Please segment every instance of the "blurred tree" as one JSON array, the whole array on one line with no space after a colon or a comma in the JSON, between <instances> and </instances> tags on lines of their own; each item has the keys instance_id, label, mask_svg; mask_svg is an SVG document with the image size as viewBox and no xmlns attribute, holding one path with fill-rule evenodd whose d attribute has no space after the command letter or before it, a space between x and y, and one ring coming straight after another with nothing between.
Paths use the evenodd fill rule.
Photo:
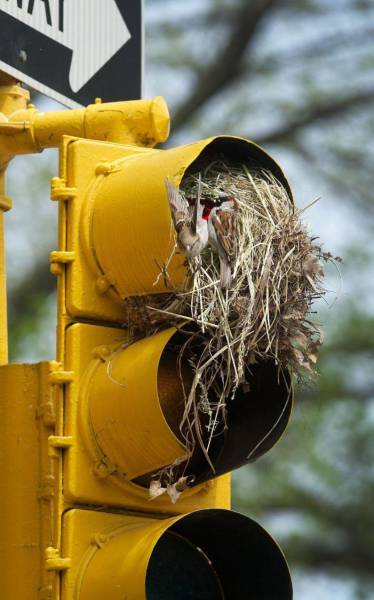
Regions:
<instances>
[{"instance_id":1,"label":"blurred tree","mask_svg":"<svg viewBox=\"0 0 374 600\"><path fill-rule=\"evenodd\" d=\"M304 573L323 574L336 579L347 580L354 584L352 598L372 598L374 549L373 543L374 449L372 442L374 431L373 411L374 377L371 366L374 356L374 318L363 315L348 305L336 320L336 325L321 353L320 362L320 376L318 389L305 389L297 394L297 404L290 428L275 450L257 464L234 476L236 509L259 516L278 539L291 565Z\"/></svg>"},{"instance_id":2,"label":"blurred tree","mask_svg":"<svg viewBox=\"0 0 374 600\"><path fill-rule=\"evenodd\" d=\"M373 546L369 535L373 528L371 506L374 496L373 451L369 444L374 432L373 415L374 382L371 366L374 351L373 278L369 267L374 251L371 240L374 222L370 165L373 161L374 116L371 107L374 96L374 3L369 0L204 0L182 3L171 0L148 0L146 7L147 43L146 95L161 94L167 98L172 113L172 135L168 144L184 143L200 137L227 132L251 138L266 147L287 170L297 197L312 198L317 194L324 197L317 211L322 217L317 225L328 245L345 257L345 291L339 305L326 312L327 342L321 356L319 386L302 392L290 431L272 454L236 476L235 507L258 514L279 536L291 563L302 572L340 577L351 598L369 598L372 583ZM39 337L55 283L48 273L46 254L36 253L32 262L20 277L13 278L9 298L13 356L24 356L24 334L29 331L29 340Z\"/></svg>"}]
</instances>

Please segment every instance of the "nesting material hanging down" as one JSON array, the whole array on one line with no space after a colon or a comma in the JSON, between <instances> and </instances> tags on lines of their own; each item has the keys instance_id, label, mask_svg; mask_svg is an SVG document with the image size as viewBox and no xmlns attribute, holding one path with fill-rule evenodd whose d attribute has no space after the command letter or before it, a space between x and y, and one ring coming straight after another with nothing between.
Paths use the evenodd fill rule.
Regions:
<instances>
[{"instance_id":1,"label":"nesting material hanging down","mask_svg":"<svg viewBox=\"0 0 374 600\"><path fill-rule=\"evenodd\" d=\"M186 342L181 351L179 361L187 360L194 373L191 389L185 391L185 409L180 429L190 453L200 443L208 462L211 442L225 427L225 405L233 398L238 387L247 385L246 374L253 364L262 360L272 360L278 365L280 373L288 371L301 377L313 373L322 336L320 329L310 320L311 304L325 293L322 284L324 262L332 259L311 236L301 219L303 211L295 208L283 187L268 170L216 160L199 171L186 176L177 190L168 180L166 184L175 230L176 242L175 251L186 255L187 277L183 291L170 289L170 294L146 297L142 301L142 309L128 301L129 313L133 308L132 320L138 314L140 323L147 323L148 333L176 324L187 331ZM161 475L152 483L151 494L158 495L164 486ZM173 495L176 483L169 468L168 484ZM199 344L199 354L193 350L197 335L204 345ZM167 264L160 275L167 278Z\"/></svg>"}]
</instances>

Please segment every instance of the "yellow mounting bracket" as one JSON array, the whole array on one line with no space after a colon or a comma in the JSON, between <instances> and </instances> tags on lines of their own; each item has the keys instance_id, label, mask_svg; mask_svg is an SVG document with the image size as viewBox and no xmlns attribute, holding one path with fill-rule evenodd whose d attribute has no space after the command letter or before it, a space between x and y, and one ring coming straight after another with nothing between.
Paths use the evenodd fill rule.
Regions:
<instances>
[{"instance_id":1,"label":"yellow mounting bracket","mask_svg":"<svg viewBox=\"0 0 374 600\"><path fill-rule=\"evenodd\" d=\"M40 152L45 148L57 147L60 143L62 136L67 135L83 138L151 147L166 140L168 136L170 123L168 111L165 101L160 96L149 100L143 100L103 103L99 99L93 104L81 109L44 112L39 112L31 103L25 108L18 109L9 114L2 112L0 103L0 166L6 164L14 155Z\"/></svg>"},{"instance_id":2,"label":"yellow mounting bracket","mask_svg":"<svg viewBox=\"0 0 374 600\"><path fill-rule=\"evenodd\" d=\"M5 171L8 163L15 155L41 152L45 148L58 147L64 135L90 139L150 147L166 140L169 133L170 119L165 101L160 96L149 100L143 100L103 103L97 98L93 104L81 109L40 112L29 102L29 93L14 81L0 72L0 365L8 362L7 308L6 301L6 282L4 248L4 211L11 209L11 201L5 194ZM51 256L51 270L57 273L61 262L66 262L63 257ZM57 195L62 193L71 194L71 190L59 190L56 186L56 199L61 199Z\"/></svg>"}]
</instances>

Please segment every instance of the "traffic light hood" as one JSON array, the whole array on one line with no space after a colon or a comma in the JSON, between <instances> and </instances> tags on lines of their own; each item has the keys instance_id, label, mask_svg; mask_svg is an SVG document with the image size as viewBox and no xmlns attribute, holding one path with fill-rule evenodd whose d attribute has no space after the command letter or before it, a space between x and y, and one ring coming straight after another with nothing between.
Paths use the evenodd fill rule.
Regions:
<instances>
[{"instance_id":1,"label":"traffic light hood","mask_svg":"<svg viewBox=\"0 0 374 600\"><path fill-rule=\"evenodd\" d=\"M106 144L81 140L73 140L67 144L67 161L68 185L75 190L75 195L68 208L73 230L80 229L80 239L72 238L68 247L75 255L68 270L67 307L72 317L97 318L114 321L124 321L126 316L123 300L130 297L167 293L176 288L181 289L186 283L185 259L179 252L175 252L175 238L165 186L166 177L178 186L185 175L199 170L200 166L218 157L231 161L270 170L292 197L289 185L280 167L265 151L252 142L237 137L219 136L178 147L164 150Z\"/></svg>"},{"instance_id":2,"label":"traffic light hood","mask_svg":"<svg viewBox=\"0 0 374 600\"><path fill-rule=\"evenodd\" d=\"M86 372L81 396L82 424L89 423L91 428L85 439L95 462L101 461L107 466L114 484L122 486L125 480L144 487L147 492L152 480L162 468L173 465L175 478L188 474L190 485L197 485L255 460L266 452L277 442L287 425L290 416L292 401L289 376L281 374L272 360L260 362L248 368L246 388L239 387L233 399L228 399L226 405L226 423L221 423L210 445L209 454L212 466L207 462L195 431L196 442L192 450L186 441L189 434L186 423L193 420L193 408L182 428L186 399L194 376L186 355L180 359L180 353L187 337L176 328L170 328L133 343L113 346L111 352L107 349L107 356L93 359ZM209 432L203 421L202 444L207 445ZM204 420L204 412L199 417Z\"/></svg>"},{"instance_id":3,"label":"traffic light hood","mask_svg":"<svg viewBox=\"0 0 374 600\"><path fill-rule=\"evenodd\" d=\"M184 257L177 253L170 261L173 251L174 239L165 185L166 177L179 186L185 174L199 171L199 165L220 156L228 160L269 169L289 189L283 173L270 156L254 143L238 138L221 136L166 150L145 150L113 163L108 172L99 175L92 205L91 222L91 242L99 269L111 282L112 296L121 302L125 297L166 292L175 287L180 288L185 283L186 273L184 266ZM167 265L168 280L160 276L163 265Z\"/></svg>"}]
</instances>

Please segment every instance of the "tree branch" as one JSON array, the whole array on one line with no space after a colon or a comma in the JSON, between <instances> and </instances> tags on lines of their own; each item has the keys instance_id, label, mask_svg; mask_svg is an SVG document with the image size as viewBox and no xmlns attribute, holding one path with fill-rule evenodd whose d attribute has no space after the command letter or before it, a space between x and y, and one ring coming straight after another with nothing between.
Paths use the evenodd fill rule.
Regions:
<instances>
[{"instance_id":1,"label":"tree branch","mask_svg":"<svg viewBox=\"0 0 374 600\"><path fill-rule=\"evenodd\" d=\"M191 117L196 110L202 106L218 91L229 83L236 75L246 50L255 38L262 20L272 7L278 0L254 0L250 2L244 1L233 20L233 26L224 48L213 63L200 73L194 89L188 98L177 108L172 120L173 134Z\"/></svg>"},{"instance_id":2,"label":"tree branch","mask_svg":"<svg viewBox=\"0 0 374 600\"><path fill-rule=\"evenodd\" d=\"M373 557L363 552L362 548L358 547L353 544L336 545L332 547L331 542L322 543L309 542L304 538L301 540L290 540L291 543L283 542L284 550L289 561L300 566L305 569L329 571L333 569L337 571L351 573L359 574L366 579L373 579Z\"/></svg>"},{"instance_id":3,"label":"tree branch","mask_svg":"<svg viewBox=\"0 0 374 600\"><path fill-rule=\"evenodd\" d=\"M266 71L270 69L284 69L290 66L301 65L305 67L304 61L311 59L320 59L328 56L331 57L333 51L337 49L346 50L353 46L355 50L362 47L365 43L372 41L374 33L374 27L370 24L369 26L361 27L349 31L348 35L341 31L335 32L332 34L317 38L312 41L277 52L277 54L269 53L263 58L244 66L257 72Z\"/></svg>"},{"instance_id":4,"label":"tree branch","mask_svg":"<svg viewBox=\"0 0 374 600\"><path fill-rule=\"evenodd\" d=\"M315 123L321 120L334 119L339 116L343 115L352 109L370 102L374 100L374 88L360 92L344 98L338 98L331 102L325 102L308 109L294 119L267 134L256 136L256 143L263 145L268 144L279 144L284 143L290 139L302 129Z\"/></svg>"},{"instance_id":5,"label":"tree branch","mask_svg":"<svg viewBox=\"0 0 374 600\"><path fill-rule=\"evenodd\" d=\"M372 528L372 519L370 511L363 513L360 502L357 506L351 503L341 506L336 501L328 502L323 497L294 485L288 484L286 488L286 495L282 489L278 489L278 496L262 503L262 510L269 514L280 513L301 512L314 519L320 526L324 524L326 529L329 533L326 537L308 539L305 534L301 536L292 532L284 537L282 545L290 562L309 569L332 569L349 572L353 571L367 578L373 577L373 550L370 541L370 534L366 535L362 532L370 532ZM338 537L339 543L335 542Z\"/></svg>"}]
</instances>

